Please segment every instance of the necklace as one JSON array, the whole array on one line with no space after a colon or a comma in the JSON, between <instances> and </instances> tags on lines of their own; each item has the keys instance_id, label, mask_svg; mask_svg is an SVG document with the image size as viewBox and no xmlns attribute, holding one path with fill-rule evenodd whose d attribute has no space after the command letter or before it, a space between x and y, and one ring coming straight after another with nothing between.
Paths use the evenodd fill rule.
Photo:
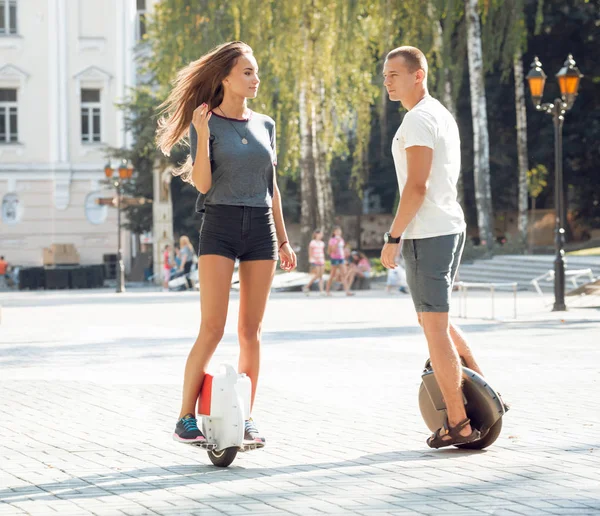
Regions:
<instances>
[{"instance_id":1,"label":"necklace","mask_svg":"<svg viewBox=\"0 0 600 516\"><path fill-rule=\"evenodd\" d=\"M243 144L246 145L248 144L248 141L246 137L248 132L248 125L246 122L246 129L244 135L245 136L242 136L220 106L218 108L223 114L227 120L231 125L234 129L235 131L240 137Z\"/></svg>"}]
</instances>

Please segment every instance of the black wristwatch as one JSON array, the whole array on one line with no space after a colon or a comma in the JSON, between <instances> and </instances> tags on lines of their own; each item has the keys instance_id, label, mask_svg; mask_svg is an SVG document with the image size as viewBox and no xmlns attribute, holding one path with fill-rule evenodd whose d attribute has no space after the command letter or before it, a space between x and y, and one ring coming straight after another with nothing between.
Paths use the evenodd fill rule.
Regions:
<instances>
[{"instance_id":1,"label":"black wristwatch","mask_svg":"<svg viewBox=\"0 0 600 516\"><path fill-rule=\"evenodd\" d=\"M397 237L392 237L391 233L387 231L384 235L384 242L387 244L396 244L400 243L401 239L401 236L396 238Z\"/></svg>"}]
</instances>

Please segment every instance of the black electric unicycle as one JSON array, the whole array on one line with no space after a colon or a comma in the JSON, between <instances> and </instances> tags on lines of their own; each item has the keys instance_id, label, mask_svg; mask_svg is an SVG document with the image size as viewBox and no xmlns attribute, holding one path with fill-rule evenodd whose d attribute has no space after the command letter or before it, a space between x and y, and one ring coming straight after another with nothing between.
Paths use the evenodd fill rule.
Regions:
<instances>
[{"instance_id":1,"label":"black electric unicycle","mask_svg":"<svg viewBox=\"0 0 600 516\"><path fill-rule=\"evenodd\" d=\"M497 392L491 387L483 377L463 365L462 369L463 379L463 394L467 416L471 421L471 425L480 431L482 437L478 441L454 445L463 449L483 449L494 443L500 434L502 427L502 417L508 409ZM422 416L429 430L434 432L443 426L446 419L446 408L441 391L436 380L430 360L427 360L422 376L422 383L419 390L419 405Z\"/></svg>"}]
</instances>

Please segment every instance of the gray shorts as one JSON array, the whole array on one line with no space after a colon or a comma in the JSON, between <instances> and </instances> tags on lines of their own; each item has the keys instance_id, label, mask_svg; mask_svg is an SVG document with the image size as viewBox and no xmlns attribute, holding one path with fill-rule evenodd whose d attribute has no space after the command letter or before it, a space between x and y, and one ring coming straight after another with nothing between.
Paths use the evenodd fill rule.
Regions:
<instances>
[{"instance_id":1,"label":"gray shorts","mask_svg":"<svg viewBox=\"0 0 600 516\"><path fill-rule=\"evenodd\" d=\"M402 253L405 263L407 283L417 312L449 312L452 288L465 244L465 232L458 234L419 239L411 239L403 240Z\"/></svg>"}]
</instances>

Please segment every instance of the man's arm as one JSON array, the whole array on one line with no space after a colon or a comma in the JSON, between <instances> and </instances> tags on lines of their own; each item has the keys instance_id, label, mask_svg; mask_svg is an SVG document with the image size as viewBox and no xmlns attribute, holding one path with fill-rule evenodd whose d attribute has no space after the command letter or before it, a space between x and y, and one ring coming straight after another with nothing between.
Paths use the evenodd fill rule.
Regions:
<instances>
[{"instance_id":1,"label":"man's arm","mask_svg":"<svg viewBox=\"0 0 600 516\"><path fill-rule=\"evenodd\" d=\"M433 149L425 146L412 146L406 149L407 163L407 182L401 194L401 199L393 222L390 231L392 237L398 237L402 235L420 208L424 200L428 186L429 179L431 171L433 156Z\"/></svg>"}]
</instances>

